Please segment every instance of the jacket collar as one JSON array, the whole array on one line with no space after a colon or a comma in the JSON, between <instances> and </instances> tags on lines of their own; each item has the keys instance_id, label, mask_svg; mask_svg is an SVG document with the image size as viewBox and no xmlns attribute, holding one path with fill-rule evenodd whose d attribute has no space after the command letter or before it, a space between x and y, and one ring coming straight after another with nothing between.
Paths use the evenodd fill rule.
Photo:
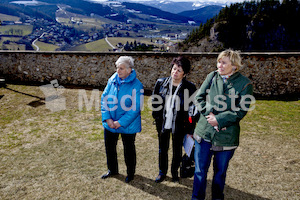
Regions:
<instances>
[{"instance_id":1,"label":"jacket collar","mask_svg":"<svg viewBox=\"0 0 300 200\"><path fill-rule=\"evenodd\" d=\"M163 87L168 87L171 80L172 80L171 76L167 77L163 84ZM181 87L183 85L187 82L186 78L183 78L181 82Z\"/></svg>"},{"instance_id":2,"label":"jacket collar","mask_svg":"<svg viewBox=\"0 0 300 200\"><path fill-rule=\"evenodd\" d=\"M232 81L238 77L240 73L238 70L237 72L236 72L231 75L230 76L227 80L228 81ZM219 74L220 79L222 79L222 77L217 71L218 76Z\"/></svg>"},{"instance_id":3,"label":"jacket collar","mask_svg":"<svg viewBox=\"0 0 300 200\"><path fill-rule=\"evenodd\" d=\"M131 82L135 80L137 75L136 76L136 72L133 68L129 76L123 80L122 79L122 83L127 83ZM119 84L117 83L119 83L118 79L119 79L117 72L115 72L112 77L112 82Z\"/></svg>"},{"instance_id":4,"label":"jacket collar","mask_svg":"<svg viewBox=\"0 0 300 200\"><path fill-rule=\"evenodd\" d=\"M236 72L230 76L227 80L227 81L231 81L235 79L239 76L240 72Z\"/></svg>"}]
</instances>

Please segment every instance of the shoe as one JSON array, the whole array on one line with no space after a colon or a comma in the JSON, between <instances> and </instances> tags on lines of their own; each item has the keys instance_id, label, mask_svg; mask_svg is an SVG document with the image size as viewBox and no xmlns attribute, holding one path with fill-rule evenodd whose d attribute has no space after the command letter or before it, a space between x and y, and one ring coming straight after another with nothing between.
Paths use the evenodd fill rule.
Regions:
<instances>
[{"instance_id":1,"label":"shoe","mask_svg":"<svg viewBox=\"0 0 300 200\"><path fill-rule=\"evenodd\" d=\"M105 179L113 176L119 174L117 173L113 173L110 171L107 172L107 173L101 176L101 179Z\"/></svg>"},{"instance_id":2,"label":"shoe","mask_svg":"<svg viewBox=\"0 0 300 200\"><path fill-rule=\"evenodd\" d=\"M158 175L156 179L155 180L156 183L159 183L165 180L166 176L164 175Z\"/></svg>"},{"instance_id":3,"label":"shoe","mask_svg":"<svg viewBox=\"0 0 300 200\"><path fill-rule=\"evenodd\" d=\"M131 182L134 178L134 176L132 175L128 175L125 179L126 184L127 183Z\"/></svg>"},{"instance_id":4,"label":"shoe","mask_svg":"<svg viewBox=\"0 0 300 200\"><path fill-rule=\"evenodd\" d=\"M177 183L179 182L179 177L178 176L176 177L172 177L172 182Z\"/></svg>"}]
</instances>

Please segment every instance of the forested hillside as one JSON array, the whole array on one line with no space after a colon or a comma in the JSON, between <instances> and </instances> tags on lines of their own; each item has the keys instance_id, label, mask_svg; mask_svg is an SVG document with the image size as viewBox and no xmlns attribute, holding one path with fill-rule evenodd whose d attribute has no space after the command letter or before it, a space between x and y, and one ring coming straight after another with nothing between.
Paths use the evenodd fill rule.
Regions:
<instances>
[{"instance_id":1,"label":"forested hillside","mask_svg":"<svg viewBox=\"0 0 300 200\"><path fill-rule=\"evenodd\" d=\"M133 10L140 11L144 14L155 16L172 21L179 23L187 23L188 20L192 21L193 19L191 17L178 15L176 14L171 14L173 13L163 11L159 9L153 7L140 4L136 3L123 2L122 4L126 6L127 9L131 9Z\"/></svg>"},{"instance_id":2,"label":"forested hillside","mask_svg":"<svg viewBox=\"0 0 300 200\"><path fill-rule=\"evenodd\" d=\"M218 51L227 48L232 48L244 51L295 51L300 49L300 28L298 24L300 19L300 2L296 0L284 0L281 4L279 0L264 0L260 1L255 1L233 4L229 7L223 8L217 16L209 20L204 24L193 30L184 42L179 44L179 49L185 51L189 51L193 48L193 51Z\"/></svg>"},{"instance_id":3,"label":"forested hillside","mask_svg":"<svg viewBox=\"0 0 300 200\"><path fill-rule=\"evenodd\" d=\"M30 7L28 6L12 4L4 2L0 2L0 10L2 14L12 15L13 16L17 16L21 18L21 21L25 21L26 17L29 16L35 18L41 18L46 19L50 21L54 21L55 19L55 13L57 9L57 6L55 5L43 5Z\"/></svg>"},{"instance_id":4,"label":"forested hillside","mask_svg":"<svg viewBox=\"0 0 300 200\"><path fill-rule=\"evenodd\" d=\"M67 10L74 13L86 15L91 15L89 14L94 13L102 16L107 14L111 14L111 9L108 7L101 4L97 4L86 1L80 0L40 0L41 3L34 6L28 6L20 4L16 4L8 3L11 1L5 0L0 1L0 7L1 13L21 17L26 15L31 17L47 19L48 20L54 21L56 16L55 15L57 9L58 9L57 5L62 4L68 5Z\"/></svg>"}]
</instances>

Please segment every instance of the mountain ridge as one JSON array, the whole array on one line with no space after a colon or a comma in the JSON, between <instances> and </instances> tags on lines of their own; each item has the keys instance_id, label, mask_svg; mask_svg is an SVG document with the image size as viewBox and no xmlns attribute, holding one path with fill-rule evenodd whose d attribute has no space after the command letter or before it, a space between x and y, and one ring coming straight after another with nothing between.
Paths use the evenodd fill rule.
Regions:
<instances>
[{"instance_id":1,"label":"mountain ridge","mask_svg":"<svg viewBox=\"0 0 300 200\"><path fill-rule=\"evenodd\" d=\"M140 3L154 7L156 7L164 11L166 11L177 14L187 11L190 11L197 10L204 7L214 5L224 7L226 6L226 3L223 3L206 1L200 2L202 1L181 1L177 2L168 0L169 1L164 1L156 0L154 1L140 1Z\"/></svg>"},{"instance_id":2,"label":"mountain ridge","mask_svg":"<svg viewBox=\"0 0 300 200\"><path fill-rule=\"evenodd\" d=\"M55 20L55 9L57 5L62 4L70 6L67 10L71 12L88 16L94 14L118 21L122 21L123 22L131 18L135 18L139 19L141 14L148 15L148 18L142 18L148 20L152 23L156 21L162 23L166 23L169 21L175 23L188 23L189 21L193 21L201 23L212 17L216 14L216 10L206 11L211 13L205 13L201 11L197 14L198 10L191 10L179 13L171 12L164 9L160 9L157 7L155 7L155 3L150 4L145 1L138 2L132 1L104 1L95 3L95 1L89 0L42 0L34 1L38 4L31 3L32 1L27 1L27 3L30 2L29 5L16 4L19 2L26 3L26 1L14 1L13 2L9 0L3 0L0 4L2 13L7 14L11 14L15 10L18 16L22 17L22 12L26 15L33 16L31 15L39 13L39 17L44 14L45 18ZM179 7L181 4L183 8L181 10L187 10L186 4L192 9L194 2L174 2L168 1L167 4L170 3L168 7L173 9ZM157 18L155 21L152 16L156 16ZM7 5L6 9L2 6ZM161 1L160 3L162 6L163 4ZM139 11L140 13L134 12Z\"/></svg>"}]
</instances>

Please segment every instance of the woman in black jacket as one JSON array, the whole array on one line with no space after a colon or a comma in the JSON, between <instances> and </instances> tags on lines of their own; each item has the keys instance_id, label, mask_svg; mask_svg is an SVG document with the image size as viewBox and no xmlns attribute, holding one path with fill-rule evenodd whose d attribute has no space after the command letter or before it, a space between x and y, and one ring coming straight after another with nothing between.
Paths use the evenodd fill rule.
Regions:
<instances>
[{"instance_id":1,"label":"woman in black jacket","mask_svg":"<svg viewBox=\"0 0 300 200\"><path fill-rule=\"evenodd\" d=\"M189 73L191 66L189 60L181 56L173 59L171 64L172 68L170 77L157 79L152 96L152 106L153 110L152 115L155 120L159 142L159 174L155 180L158 183L162 182L166 177L168 169L168 152L170 140L170 135L172 132L173 154L171 167L172 181L179 182L178 171L182 157L182 148L184 136L191 133L194 127L194 123L189 118L189 111L193 106L193 98L190 97L195 93L196 89L194 84L186 80L185 76Z\"/></svg>"}]
</instances>

